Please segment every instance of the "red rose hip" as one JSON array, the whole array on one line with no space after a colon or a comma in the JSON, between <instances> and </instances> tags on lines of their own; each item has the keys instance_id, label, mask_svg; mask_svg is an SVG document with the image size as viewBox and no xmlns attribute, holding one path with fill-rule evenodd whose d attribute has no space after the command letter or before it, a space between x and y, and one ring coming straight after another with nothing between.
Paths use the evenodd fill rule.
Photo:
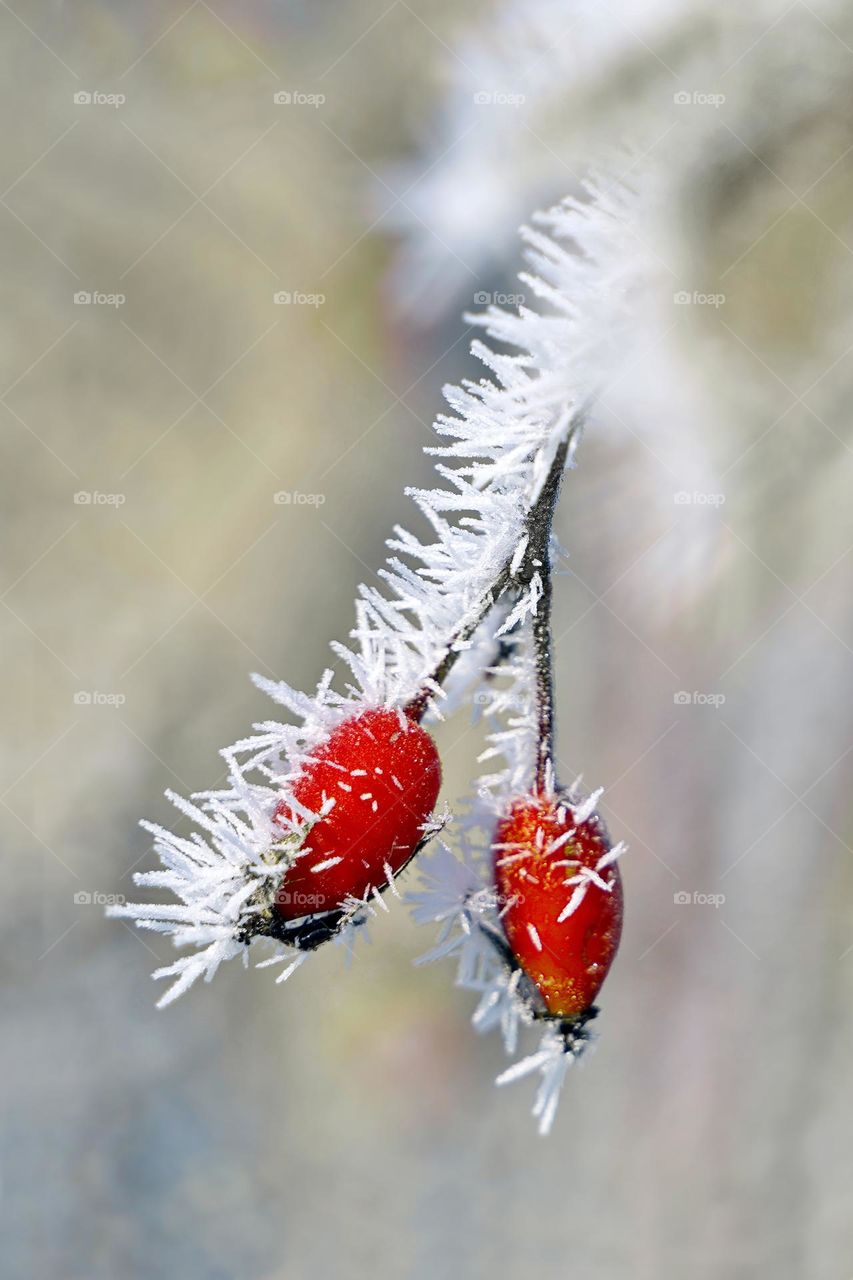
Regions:
<instances>
[{"instance_id":1,"label":"red rose hip","mask_svg":"<svg viewBox=\"0 0 853 1280\"><path fill-rule=\"evenodd\" d=\"M373 887L384 888L392 874L404 867L423 837L423 826L434 809L442 779L438 752L430 735L403 712L373 708L343 721L315 751L290 790L294 801L321 817L306 829L297 857L280 882L274 907L284 921L338 908L349 895L361 898ZM294 840L292 823L302 824L302 818L288 801L279 803L272 821Z\"/></svg>"},{"instance_id":2,"label":"red rose hip","mask_svg":"<svg viewBox=\"0 0 853 1280\"><path fill-rule=\"evenodd\" d=\"M550 1015L572 1021L587 1015L609 970L619 944L623 913L622 880L605 829L596 814L576 823L572 806L562 798L530 796L517 798L497 825L493 845L495 883L504 909L502 920L508 943L518 963L537 988Z\"/></svg>"}]
</instances>

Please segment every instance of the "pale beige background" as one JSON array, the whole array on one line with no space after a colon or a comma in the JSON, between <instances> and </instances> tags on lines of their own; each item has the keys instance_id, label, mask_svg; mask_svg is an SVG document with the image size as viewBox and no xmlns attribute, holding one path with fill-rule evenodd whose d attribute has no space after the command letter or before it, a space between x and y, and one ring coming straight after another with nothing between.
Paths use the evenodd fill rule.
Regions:
<instances>
[{"instance_id":1,"label":"pale beige background","mask_svg":"<svg viewBox=\"0 0 853 1280\"><path fill-rule=\"evenodd\" d=\"M446 44L481 11L440 4L36 4L0 5L4 145L0 156L3 428L4 956L3 1276L71 1280L296 1280L308 1276L678 1280L703 1277L841 1280L853 1274L850 1063L853 1052L853 904L849 706L853 689L850 467L850 170L844 98L773 156L789 195L754 161L739 185L709 169L706 205L684 210L707 283L744 248L743 265L728 277L726 325L708 313L685 331L685 361L720 367L720 434L709 440L727 496L713 572L700 562L690 592L642 559L663 533L689 544L692 514L671 504L679 463L630 441L591 434L558 524L575 572L557 585L563 771L607 785L610 825L629 844L624 949L606 989L600 1049L570 1083L553 1137L540 1141L527 1114L530 1086L493 1090L503 1051L470 1031L471 996L453 990L450 967L415 972L410 960L429 944L399 909L373 929L374 943L346 976L338 951L320 955L286 987L234 965L162 1014L148 972L171 948L75 903L74 894L130 894L129 871L151 861L139 815L172 821L164 786L187 792L219 781L218 749L270 710L246 677L254 669L308 688L327 664L327 641L348 631L356 583L376 570L391 523L411 516L401 488L429 475L420 454L445 381L472 371L458 306L424 329L394 310L389 193L371 176L418 155L452 58ZM465 793L481 734L464 719L441 729L449 800ZM511 262L461 273L460 307L511 279ZM725 693L724 707L675 705L678 689ZM74 305L76 290L126 294L122 307ZM327 95L323 106L273 104L281 88ZM673 903L677 891L726 894L723 908ZM273 304L275 290L324 294L322 306ZM74 105L78 91L125 94L123 106ZM274 504L279 490L323 495L322 506ZM644 493L662 484L666 518L644 516ZM122 505L74 503L78 492L121 495ZM551 195L568 183L539 153ZM74 702L79 693L120 695L121 705ZM807 205L795 197L832 166Z\"/></svg>"}]
</instances>

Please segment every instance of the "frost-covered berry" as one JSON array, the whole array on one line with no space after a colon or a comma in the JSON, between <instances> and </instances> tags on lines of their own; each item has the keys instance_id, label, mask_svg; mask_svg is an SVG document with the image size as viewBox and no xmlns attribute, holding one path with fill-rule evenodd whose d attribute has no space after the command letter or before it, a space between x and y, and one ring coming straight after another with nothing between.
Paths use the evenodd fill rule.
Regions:
<instances>
[{"instance_id":1,"label":"frost-covered berry","mask_svg":"<svg viewBox=\"0 0 853 1280\"><path fill-rule=\"evenodd\" d=\"M292 798L319 818L305 830L305 819L285 800L275 809L274 824L284 832L282 851L295 859L278 886L275 907L284 921L338 908L348 896L362 898L373 888L381 888L405 865L425 835L423 829L434 808L442 779L438 752L430 735L405 713L389 709L371 709L343 721L316 750L291 788Z\"/></svg>"},{"instance_id":2,"label":"frost-covered berry","mask_svg":"<svg viewBox=\"0 0 853 1280\"><path fill-rule=\"evenodd\" d=\"M501 917L507 940L517 962L538 989L549 1015L571 1021L587 1015L609 970L619 944L623 913L622 883L616 860L619 851L612 849L604 827L597 815L586 816L561 797L526 796L515 800L497 826L493 842L494 872L499 898L505 909Z\"/></svg>"}]
</instances>

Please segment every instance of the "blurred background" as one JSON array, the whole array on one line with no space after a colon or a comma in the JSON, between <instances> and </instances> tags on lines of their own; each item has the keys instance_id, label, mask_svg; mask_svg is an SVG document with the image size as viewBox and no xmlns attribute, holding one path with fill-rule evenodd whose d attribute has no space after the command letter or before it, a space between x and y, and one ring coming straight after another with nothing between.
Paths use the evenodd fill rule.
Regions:
<instances>
[{"instance_id":1,"label":"blurred background","mask_svg":"<svg viewBox=\"0 0 853 1280\"><path fill-rule=\"evenodd\" d=\"M4 699L3 1276L73 1280L286 1280L328 1274L358 1277L739 1278L842 1280L852 1275L853 957L851 377L853 373L853 14L827 1L743 5L683 0L452 5L441 0L274 0L64 4L11 0L0 7L4 144L0 161ZM557 652L562 770L607 788L604 811L615 837L628 840L626 936L604 994L599 1049L569 1082L553 1136L540 1140L528 1113L532 1083L494 1090L503 1050L470 1030L471 996L452 988L453 967L411 968L432 940L395 908L346 974L338 949L320 954L286 986L235 965L161 1014L149 971L174 955L167 942L102 917L107 895L132 896L131 871L153 864L139 816L173 823L164 787L190 793L222 779L218 750L271 712L250 670L310 689L352 623L355 586L378 569L392 523L413 518L402 487L428 479L425 446L444 382L478 374L463 311L518 287L518 223L567 193L597 164L628 180L654 168L658 202L641 250L654 263L642 349L606 391L558 513ZM470 789L483 729L463 716L439 728L450 803Z\"/></svg>"}]
</instances>

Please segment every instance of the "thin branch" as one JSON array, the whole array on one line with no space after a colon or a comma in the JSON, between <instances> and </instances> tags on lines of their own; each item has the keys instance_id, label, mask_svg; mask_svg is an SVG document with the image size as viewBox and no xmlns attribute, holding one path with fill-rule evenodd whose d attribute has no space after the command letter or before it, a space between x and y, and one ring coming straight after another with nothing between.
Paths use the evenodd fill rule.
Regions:
<instances>
[{"instance_id":1,"label":"thin branch","mask_svg":"<svg viewBox=\"0 0 853 1280\"><path fill-rule=\"evenodd\" d=\"M471 637L504 594L511 590L518 594L529 587L538 572L548 596L542 602L550 611L550 533L557 501L569 451L580 437L589 410L586 406L575 414L558 446L541 491L527 513L525 520L528 546L520 566L513 572L513 556L508 558L468 619L451 635L442 657L416 696L405 707L406 715L419 722L437 688L443 684ZM550 684L550 646L547 661L547 676Z\"/></svg>"},{"instance_id":2,"label":"thin branch","mask_svg":"<svg viewBox=\"0 0 853 1280\"><path fill-rule=\"evenodd\" d=\"M539 519L532 531L528 550L531 584L537 574L541 592L538 598L532 624L538 723L538 743L535 770L535 789L538 794L546 794L554 785L554 708L552 638L551 632L552 586L550 539L552 518L560 488L568 447L568 436L554 460L560 463L559 472L553 468L543 489L544 511L549 512L549 518Z\"/></svg>"}]
</instances>

